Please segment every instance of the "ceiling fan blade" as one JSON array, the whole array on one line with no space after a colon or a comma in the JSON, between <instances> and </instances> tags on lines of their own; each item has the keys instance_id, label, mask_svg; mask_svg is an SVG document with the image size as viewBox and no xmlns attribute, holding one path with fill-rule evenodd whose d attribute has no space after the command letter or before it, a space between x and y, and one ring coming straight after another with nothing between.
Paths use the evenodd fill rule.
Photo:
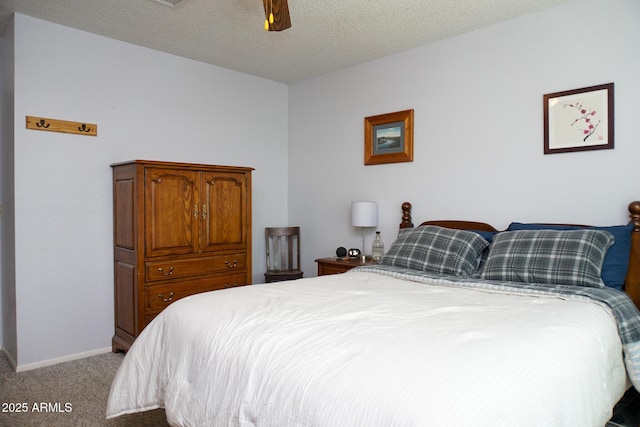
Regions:
<instances>
[{"instance_id":1,"label":"ceiling fan blade","mask_svg":"<svg viewBox=\"0 0 640 427\"><path fill-rule=\"evenodd\" d=\"M265 15L268 20L270 14L272 13L274 18L272 23L269 22L269 31L282 31L291 27L291 23L287 0L263 0L263 3L265 11Z\"/></svg>"}]
</instances>

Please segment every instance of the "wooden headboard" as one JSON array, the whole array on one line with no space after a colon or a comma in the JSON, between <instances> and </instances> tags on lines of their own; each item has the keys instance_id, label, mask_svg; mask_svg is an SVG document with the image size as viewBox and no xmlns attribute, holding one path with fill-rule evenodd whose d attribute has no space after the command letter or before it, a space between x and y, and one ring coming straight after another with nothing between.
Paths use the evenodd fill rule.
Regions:
<instances>
[{"instance_id":1,"label":"wooden headboard","mask_svg":"<svg viewBox=\"0 0 640 427\"><path fill-rule=\"evenodd\" d=\"M629 203L628 208L630 223L634 224L631 241L631 247L629 265L625 281L624 290L630 297L640 310L640 200ZM499 231L491 225L481 222L449 220L424 221L419 225L436 225L449 228L468 230L491 231ZM411 211L412 205L408 202L404 202L401 207L402 211L402 220L400 224L400 228L410 228L414 227L411 216Z\"/></svg>"}]
</instances>

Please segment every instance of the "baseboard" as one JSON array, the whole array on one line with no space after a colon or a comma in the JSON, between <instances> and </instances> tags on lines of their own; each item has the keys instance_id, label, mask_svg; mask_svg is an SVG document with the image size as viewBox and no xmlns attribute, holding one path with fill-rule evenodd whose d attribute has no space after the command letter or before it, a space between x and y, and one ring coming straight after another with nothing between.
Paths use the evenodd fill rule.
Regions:
<instances>
[{"instance_id":1,"label":"baseboard","mask_svg":"<svg viewBox=\"0 0 640 427\"><path fill-rule=\"evenodd\" d=\"M21 372L35 369L58 364L71 361L85 358L101 354L108 353L112 351L111 347L104 347L106 348L97 349L85 352L77 353L69 355L64 356L59 358L50 359L38 362L22 365L16 367L15 361L11 367L17 372ZM12 362L8 358L10 365Z\"/></svg>"},{"instance_id":2,"label":"baseboard","mask_svg":"<svg viewBox=\"0 0 640 427\"><path fill-rule=\"evenodd\" d=\"M0 351L4 356L13 371L16 371L17 365L14 359L13 358L4 346L2 346L1 348L0 346Z\"/></svg>"}]
</instances>

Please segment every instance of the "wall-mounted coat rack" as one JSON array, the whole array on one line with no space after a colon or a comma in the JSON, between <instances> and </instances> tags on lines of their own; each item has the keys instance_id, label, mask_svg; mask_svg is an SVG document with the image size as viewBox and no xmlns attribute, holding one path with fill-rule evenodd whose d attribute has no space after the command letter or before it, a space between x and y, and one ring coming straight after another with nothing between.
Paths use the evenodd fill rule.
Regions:
<instances>
[{"instance_id":1,"label":"wall-mounted coat rack","mask_svg":"<svg viewBox=\"0 0 640 427\"><path fill-rule=\"evenodd\" d=\"M67 121L54 119L30 116L26 116L26 128L28 129L46 131L67 133L92 136L97 136L97 124Z\"/></svg>"}]
</instances>

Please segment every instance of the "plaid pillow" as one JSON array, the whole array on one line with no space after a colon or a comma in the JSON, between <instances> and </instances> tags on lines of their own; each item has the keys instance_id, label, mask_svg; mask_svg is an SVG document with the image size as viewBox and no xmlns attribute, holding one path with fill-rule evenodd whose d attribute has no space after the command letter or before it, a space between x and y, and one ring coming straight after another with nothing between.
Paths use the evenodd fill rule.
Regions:
<instances>
[{"instance_id":1,"label":"plaid pillow","mask_svg":"<svg viewBox=\"0 0 640 427\"><path fill-rule=\"evenodd\" d=\"M601 277L601 270L607 251L614 241L614 237L609 232L598 230L573 230L569 231L547 230L528 231L513 231L500 233L493 238L488 257L479 275L482 279L517 282L571 285L595 287L605 287Z\"/></svg>"},{"instance_id":2,"label":"plaid pillow","mask_svg":"<svg viewBox=\"0 0 640 427\"><path fill-rule=\"evenodd\" d=\"M380 264L408 268L442 274L448 274L458 276L468 276L476 272L482 250L488 246L488 242L478 234L469 231L449 229L437 226L424 226L399 233L397 240L393 243L388 251L381 259Z\"/></svg>"},{"instance_id":3,"label":"plaid pillow","mask_svg":"<svg viewBox=\"0 0 640 427\"><path fill-rule=\"evenodd\" d=\"M635 225L632 223L626 225L610 226L591 226L587 227L581 226L538 224L512 222L507 229L508 231L521 230L537 230L544 229L561 230L592 229L608 231L613 235L615 240L613 245L609 249L603 263L601 276L605 285L622 290L627 273L629 262L631 242L631 236Z\"/></svg>"}]
</instances>

